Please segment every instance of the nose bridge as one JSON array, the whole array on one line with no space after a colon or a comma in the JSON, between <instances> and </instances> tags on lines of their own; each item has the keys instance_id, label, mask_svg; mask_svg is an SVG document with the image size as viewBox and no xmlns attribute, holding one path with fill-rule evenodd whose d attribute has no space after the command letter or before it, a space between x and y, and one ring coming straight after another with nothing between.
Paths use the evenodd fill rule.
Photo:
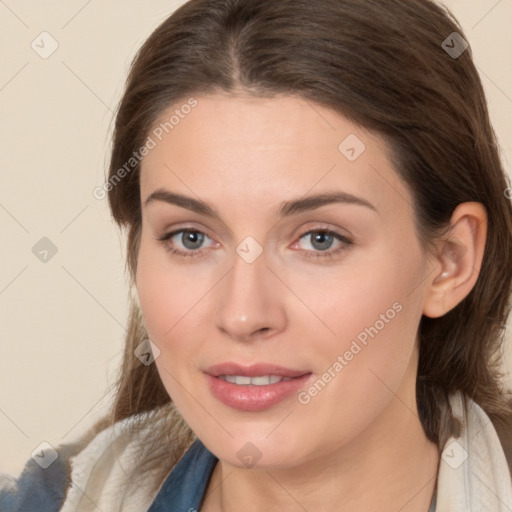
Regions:
<instances>
[{"instance_id":1,"label":"nose bridge","mask_svg":"<svg viewBox=\"0 0 512 512\"><path fill-rule=\"evenodd\" d=\"M226 277L221 288L221 296L217 313L217 326L234 338L243 340L264 329L272 331L281 327L283 317L281 307L278 302L280 293L276 293L276 284L269 281L277 281L267 266L268 261L262 247L253 240L246 239L237 246L233 262L233 267Z\"/></svg>"}]
</instances>

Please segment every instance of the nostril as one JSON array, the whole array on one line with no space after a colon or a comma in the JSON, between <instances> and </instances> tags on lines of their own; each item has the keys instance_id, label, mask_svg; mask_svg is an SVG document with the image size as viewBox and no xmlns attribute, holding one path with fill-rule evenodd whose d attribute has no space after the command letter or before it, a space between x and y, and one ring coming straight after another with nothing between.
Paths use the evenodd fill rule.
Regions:
<instances>
[{"instance_id":1,"label":"nostril","mask_svg":"<svg viewBox=\"0 0 512 512\"><path fill-rule=\"evenodd\" d=\"M263 328L259 329L253 333L253 336L262 335L263 335L270 331L271 329L268 327Z\"/></svg>"}]
</instances>

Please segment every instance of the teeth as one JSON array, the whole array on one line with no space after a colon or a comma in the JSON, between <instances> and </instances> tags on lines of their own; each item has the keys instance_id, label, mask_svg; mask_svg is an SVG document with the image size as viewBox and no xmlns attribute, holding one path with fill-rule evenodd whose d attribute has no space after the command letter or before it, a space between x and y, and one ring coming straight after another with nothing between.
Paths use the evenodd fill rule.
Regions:
<instances>
[{"instance_id":1,"label":"teeth","mask_svg":"<svg viewBox=\"0 0 512 512\"><path fill-rule=\"evenodd\" d=\"M274 375L270 375L251 377L246 376L226 375L221 375L217 378L219 378L233 384L242 385L250 385L263 386L278 383L284 381L291 380L291 378Z\"/></svg>"},{"instance_id":2,"label":"teeth","mask_svg":"<svg viewBox=\"0 0 512 512\"><path fill-rule=\"evenodd\" d=\"M270 377L268 376L261 376L257 377L252 377L254 378L245 377L249 382L244 381L240 383L240 377L237 377L237 384L243 384L264 385L269 385L270 383Z\"/></svg>"}]
</instances>

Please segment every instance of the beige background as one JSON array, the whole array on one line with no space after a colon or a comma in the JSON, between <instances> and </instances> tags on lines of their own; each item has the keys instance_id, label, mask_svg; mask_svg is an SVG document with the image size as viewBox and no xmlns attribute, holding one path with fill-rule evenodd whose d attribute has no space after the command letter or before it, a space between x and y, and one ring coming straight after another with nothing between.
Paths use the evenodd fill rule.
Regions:
<instances>
[{"instance_id":1,"label":"beige background","mask_svg":"<svg viewBox=\"0 0 512 512\"><path fill-rule=\"evenodd\" d=\"M2 334L0 365L0 469L16 475L35 448L44 440L54 445L73 440L105 411L111 397L106 391L113 382L122 351L127 313L127 289L124 272L123 247L117 231L109 217L106 200L95 200L91 191L103 183L108 154L112 113L120 97L129 62L142 42L182 1L89 0L33 2L0 0L2 64L0 68L1 149L0 196L0 303ZM503 149L503 156L510 173L512 158L512 30L512 0L451 0L446 2L461 22L469 40L488 96L492 120ZM57 253L45 263L36 258L31 249L43 237L48 237L57 248ZM32 40L40 52L51 49L49 36L37 37L46 30L60 45L54 53L44 60L31 48ZM508 343L506 365L512 369L512 351Z\"/></svg>"}]
</instances>

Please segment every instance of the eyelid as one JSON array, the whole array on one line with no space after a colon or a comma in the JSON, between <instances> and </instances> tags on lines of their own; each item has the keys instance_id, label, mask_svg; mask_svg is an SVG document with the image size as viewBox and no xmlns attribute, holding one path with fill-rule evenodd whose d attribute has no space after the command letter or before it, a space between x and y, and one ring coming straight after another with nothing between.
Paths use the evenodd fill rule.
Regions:
<instances>
[{"instance_id":1,"label":"eyelid","mask_svg":"<svg viewBox=\"0 0 512 512\"><path fill-rule=\"evenodd\" d=\"M166 231L164 231L161 235L157 235L155 238L159 241L165 244L167 242L172 238L178 234L182 232L196 232L214 241L216 245L220 245L206 230L188 226L182 226ZM197 253L206 250L202 248L195 251L185 251L192 253L192 252Z\"/></svg>"},{"instance_id":2,"label":"eyelid","mask_svg":"<svg viewBox=\"0 0 512 512\"><path fill-rule=\"evenodd\" d=\"M329 234L343 242L349 243L353 243L349 237L335 231L331 229L325 228L313 228L307 230L303 232L298 236L297 241L299 241L307 235L317 232L321 232ZM317 252L322 252L321 250Z\"/></svg>"},{"instance_id":3,"label":"eyelid","mask_svg":"<svg viewBox=\"0 0 512 512\"><path fill-rule=\"evenodd\" d=\"M300 238L309 233L313 231L326 231L336 235L347 240L353 241L353 235L345 228L338 227L331 224L319 221L317 222L312 221L305 224L311 227L301 227L297 235L293 235L295 239L296 237Z\"/></svg>"},{"instance_id":4,"label":"eyelid","mask_svg":"<svg viewBox=\"0 0 512 512\"><path fill-rule=\"evenodd\" d=\"M326 231L343 239L348 241L353 242L353 237L348 230L333 226L329 224L321 222L308 222L312 226L308 228L301 227L299 233L291 235L295 238L299 239L312 232L317 231ZM172 228L167 228L161 231L161 234L156 237L160 241L169 239L176 234L182 231L196 231L209 237L210 239L215 240L215 237L205 228L201 227L197 227L194 225L185 225ZM339 233L340 230L345 232L347 234Z\"/></svg>"},{"instance_id":5,"label":"eyelid","mask_svg":"<svg viewBox=\"0 0 512 512\"><path fill-rule=\"evenodd\" d=\"M159 240L166 239L170 238L178 233L182 231L191 231L198 232L207 236L211 239L215 241L215 237L209 232L209 230L203 227L198 227L194 225L178 225L177 227L167 228L161 230L159 235L155 236Z\"/></svg>"}]
</instances>

